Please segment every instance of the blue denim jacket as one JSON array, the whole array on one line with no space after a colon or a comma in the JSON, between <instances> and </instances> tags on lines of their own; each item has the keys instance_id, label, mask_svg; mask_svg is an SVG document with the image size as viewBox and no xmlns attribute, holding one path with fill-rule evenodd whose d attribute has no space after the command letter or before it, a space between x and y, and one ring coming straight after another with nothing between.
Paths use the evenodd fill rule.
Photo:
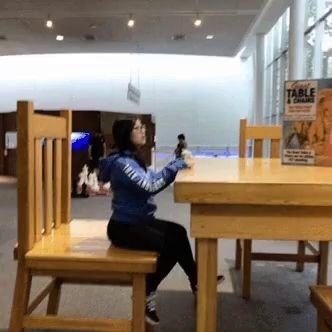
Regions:
<instances>
[{"instance_id":1,"label":"blue denim jacket","mask_svg":"<svg viewBox=\"0 0 332 332\"><path fill-rule=\"evenodd\" d=\"M135 224L146 221L153 217L156 210L156 205L154 201L154 196L165 188L174 181L176 175L179 170L188 167L183 159L175 159L167 165L159 172L155 172L149 169L146 170L139 165L132 152L126 151L121 153L115 153L100 161L100 168L101 180L104 182L111 182L111 186L113 194L112 205L113 213L111 218L119 222L130 224Z\"/></svg>"}]
</instances>

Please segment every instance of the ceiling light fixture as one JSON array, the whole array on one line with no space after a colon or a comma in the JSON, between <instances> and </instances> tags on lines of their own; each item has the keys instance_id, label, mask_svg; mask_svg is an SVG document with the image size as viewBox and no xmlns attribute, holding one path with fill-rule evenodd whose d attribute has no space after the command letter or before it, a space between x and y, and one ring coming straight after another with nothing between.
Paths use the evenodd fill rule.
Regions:
<instances>
[{"instance_id":1,"label":"ceiling light fixture","mask_svg":"<svg viewBox=\"0 0 332 332\"><path fill-rule=\"evenodd\" d=\"M129 28L133 28L135 25L135 20L134 20L132 15L130 15L129 19L127 24Z\"/></svg>"},{"instance_id":2,"label":"ceiling light fixture","mask_svg":"<svg viewBox=\"0 0 332 332\"><path fill-rule=\"evenodd\" d=\"M202 24L202 20L199 16L197 13L196 18L194 22L194 26L196 27L200 27Z\"/></svg>"},{"instance_id":3,"label":"ceiling light fixture","mask_svg":"<svg viewBox=\"0 0 332 332\"><path fill-rule=\"evenodd\" d=\"M214 39L214 35L207 35L206 38L207 40L211 40Z\"/></svg>"},{"instance_id":4,"label":"ceiling light fixture","mask_svg":"<svg viewBox=\"0 0 332 332\"><path fill-rule=\"evenodd\" d=\"M64 36L62 35L57 35L56 38L57 41L63 41L64 40Z\"/></svg>"},{"instance_id":5,"label":"ceiling light fixture","mask_svg":"<svg viewBox=\"0 0 332 332\"><path fill-rule=\"evenodd\" d=\"M53 21L52 20L48 18L46 22L46 27L50 29L53 28Z\"/></svg>"}]
</instances>

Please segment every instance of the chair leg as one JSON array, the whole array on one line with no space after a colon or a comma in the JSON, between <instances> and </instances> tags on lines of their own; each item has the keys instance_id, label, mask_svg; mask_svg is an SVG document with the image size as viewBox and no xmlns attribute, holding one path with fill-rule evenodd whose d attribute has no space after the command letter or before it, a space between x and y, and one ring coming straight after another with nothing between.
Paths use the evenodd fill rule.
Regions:
<instances>
[{"instance_id":1,"label":"chair leg","mask_svg":"<svg viewBox=\"0 0 332 332\"><path fill-rule=\"evenodd\" d=\"M143 274L135 274L133 278L133 301L132 324L132 331L139 332L145 332L145 317L146 287L146 276Z\"/></svg>"},{"instance_id":2,"label":"chair leg","mask_svg":"<svg viewBox=\"0 0 332 332\"><path fill-rule=\"evenodd\" d=\"M26 314L28 305L31 286L32 277L28 269L24 266L24 262L18 262L14 295L11 314L9 332L20 332L24 331L23 322L24 315Z\"/></svg>"},{"instance_id":3,"label":"chair leg","mask_svg":"<svg viewBox=\"0 0 332 332\"><path fill-rule=\"evenodd\" d=\"M241 240L239 239L236 240L236 244L235 261L235 268L236 270L240 270L241 269L242 257L242 253Z\"/></svg>"},{"instance_id":4,"label":"chair leg","mask_svg":"<svg viewBox=\"0 0 332 332\"><path fill-rule=\"evenodd\" d=\"M252 240L244 240L243 253L243 281L242 296L245 300L250 298L251 288L251 260L252 244Z\"/></svg>"},{"instance_id":5,"label":"chair leg","mask_svg":"<svg viewBox=\"0 0 332 332\"><path fill-rule=\"evenodd\" d=\"M56 278L54 282L54 285L49 295L49 297L47 309L47 314L50 315L56 315L58 314L59 302L60 302L61 290L62 283L60 279Z\"/></svg>"},{"instance_id":6,"label":"chair leg","mask_svg":"<svg viewBox=\"0 0 332 332\"><path fill-rule=\"evenodd\" d=\"M327 285L328 267L329 246L329 242L325 241L320 241L319 244L319 258L318 269L317 280L317 284L322 285Z\"/></svg>"},{"instance_id":7,"label":"chair leg","mask_svg":"<svg viewBox=\"0 0 332 332\"><path fill-rule=\"evenodd\" d=\"M297 252L298 260L296 264L296 271L299 272L303 272L304 270L304 265L305 247L305 241L298 241L298 248Z\"/></svg>"},{"instance_id":8,"label":"chair leg","mask_svg":"<svg viewBox=\"0 0 332 332\"><path fill-rule=\"evenodd\" d=\"M155 327L147 323L146 324L146 332L156 332L158 328L159 327Z\"/></svg>"}]
</instances>

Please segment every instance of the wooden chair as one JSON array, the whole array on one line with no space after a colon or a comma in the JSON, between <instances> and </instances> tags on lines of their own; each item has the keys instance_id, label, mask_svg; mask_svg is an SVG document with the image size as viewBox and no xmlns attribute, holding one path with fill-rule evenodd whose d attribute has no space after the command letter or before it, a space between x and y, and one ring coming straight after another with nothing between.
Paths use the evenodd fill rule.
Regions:
<instances>
[{"instance_id":1,"label":"wooden chair","mask_svg":"<svg viewBox=\"0 0 332 332\"><path fill-rule=\"evenodd\" d=\"M303 272L305 262L318 262L318 284L326 284L327 280L327 265L328 243L322 241L319 245L319 250L315 249L312 244L306 241L298 241L298 247L297 254L265 253L260 253L252 252L252 240L244 240L242 245L239 239L236 242L236 246L235 269L241 269L241 262L243 265L243 275L242 296L246 299L250 299L251 269L251 262L255 260L272 261L293 261L297 263L296 271ZM282 135L282 130L280 126L247 126L247 119L240 119L239 158L248 158L247 147L248 140L252 141L252 158L263 158L263 149L264 141L269 141L270 158L280 158L280 143ZM305 255L306 246L312 253L312 255Z\"/></svg>"},{"instance_id":2,"label":"wooden chair","mask_svg":"<svg viewBox=\"0 0 332 332\"><path fill-rule=\"evenodd\" d=\"M10 323L10 332L22 331L26 328L33 329L63 329L97 331L132 331L145 332L145 282L146 274L156 271L156 253L118 249L111 246L106 237L106 221L88 220L76 220L71 222L71 120L71 111L61 111L58 117L34 113L32 102L20 101L18 105L17 119L18 135L18 245L15 251L17 259L17 276ZM58 316L61 287L63 283L94 284L103 285L107 284L132 285L133 289L132 320L120 319L97 319L78 317ZM52 279L48 286L33 300L29 301L31 284L33 276L48 276ZM37 315L32 312L48 296L47 315Z\"/></svg>"},{"instance_id":3,"label":"wooden chair","mask_svg":"<svg viewBox=\"0 0 332 332\"><path fill-rule=\"evenodd\" d=\"M332 331L332 287L322 286L314 286L310 287L311 291L311 300L313 304L317 310L317 332L325 332Z\"/></svg>"}]
</instances>

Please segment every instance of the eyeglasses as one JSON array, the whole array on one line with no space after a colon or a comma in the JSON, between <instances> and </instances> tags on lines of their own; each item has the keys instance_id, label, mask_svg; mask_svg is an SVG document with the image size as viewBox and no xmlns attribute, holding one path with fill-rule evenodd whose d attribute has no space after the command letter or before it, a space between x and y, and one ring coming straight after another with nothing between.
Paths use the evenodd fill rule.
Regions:
<instances>
[{"instance_id":1,"label":"eyeglasses","mask_svg":"<svg viewBox=\"0 0 332 332\"><path fill-rule=\"evenodd\" d=\"M139 125L141 126L136 126L132 129L134 130L141 131L145 131L146 130L146 126L144 125Z\"/></svg>"}]
</instances>

